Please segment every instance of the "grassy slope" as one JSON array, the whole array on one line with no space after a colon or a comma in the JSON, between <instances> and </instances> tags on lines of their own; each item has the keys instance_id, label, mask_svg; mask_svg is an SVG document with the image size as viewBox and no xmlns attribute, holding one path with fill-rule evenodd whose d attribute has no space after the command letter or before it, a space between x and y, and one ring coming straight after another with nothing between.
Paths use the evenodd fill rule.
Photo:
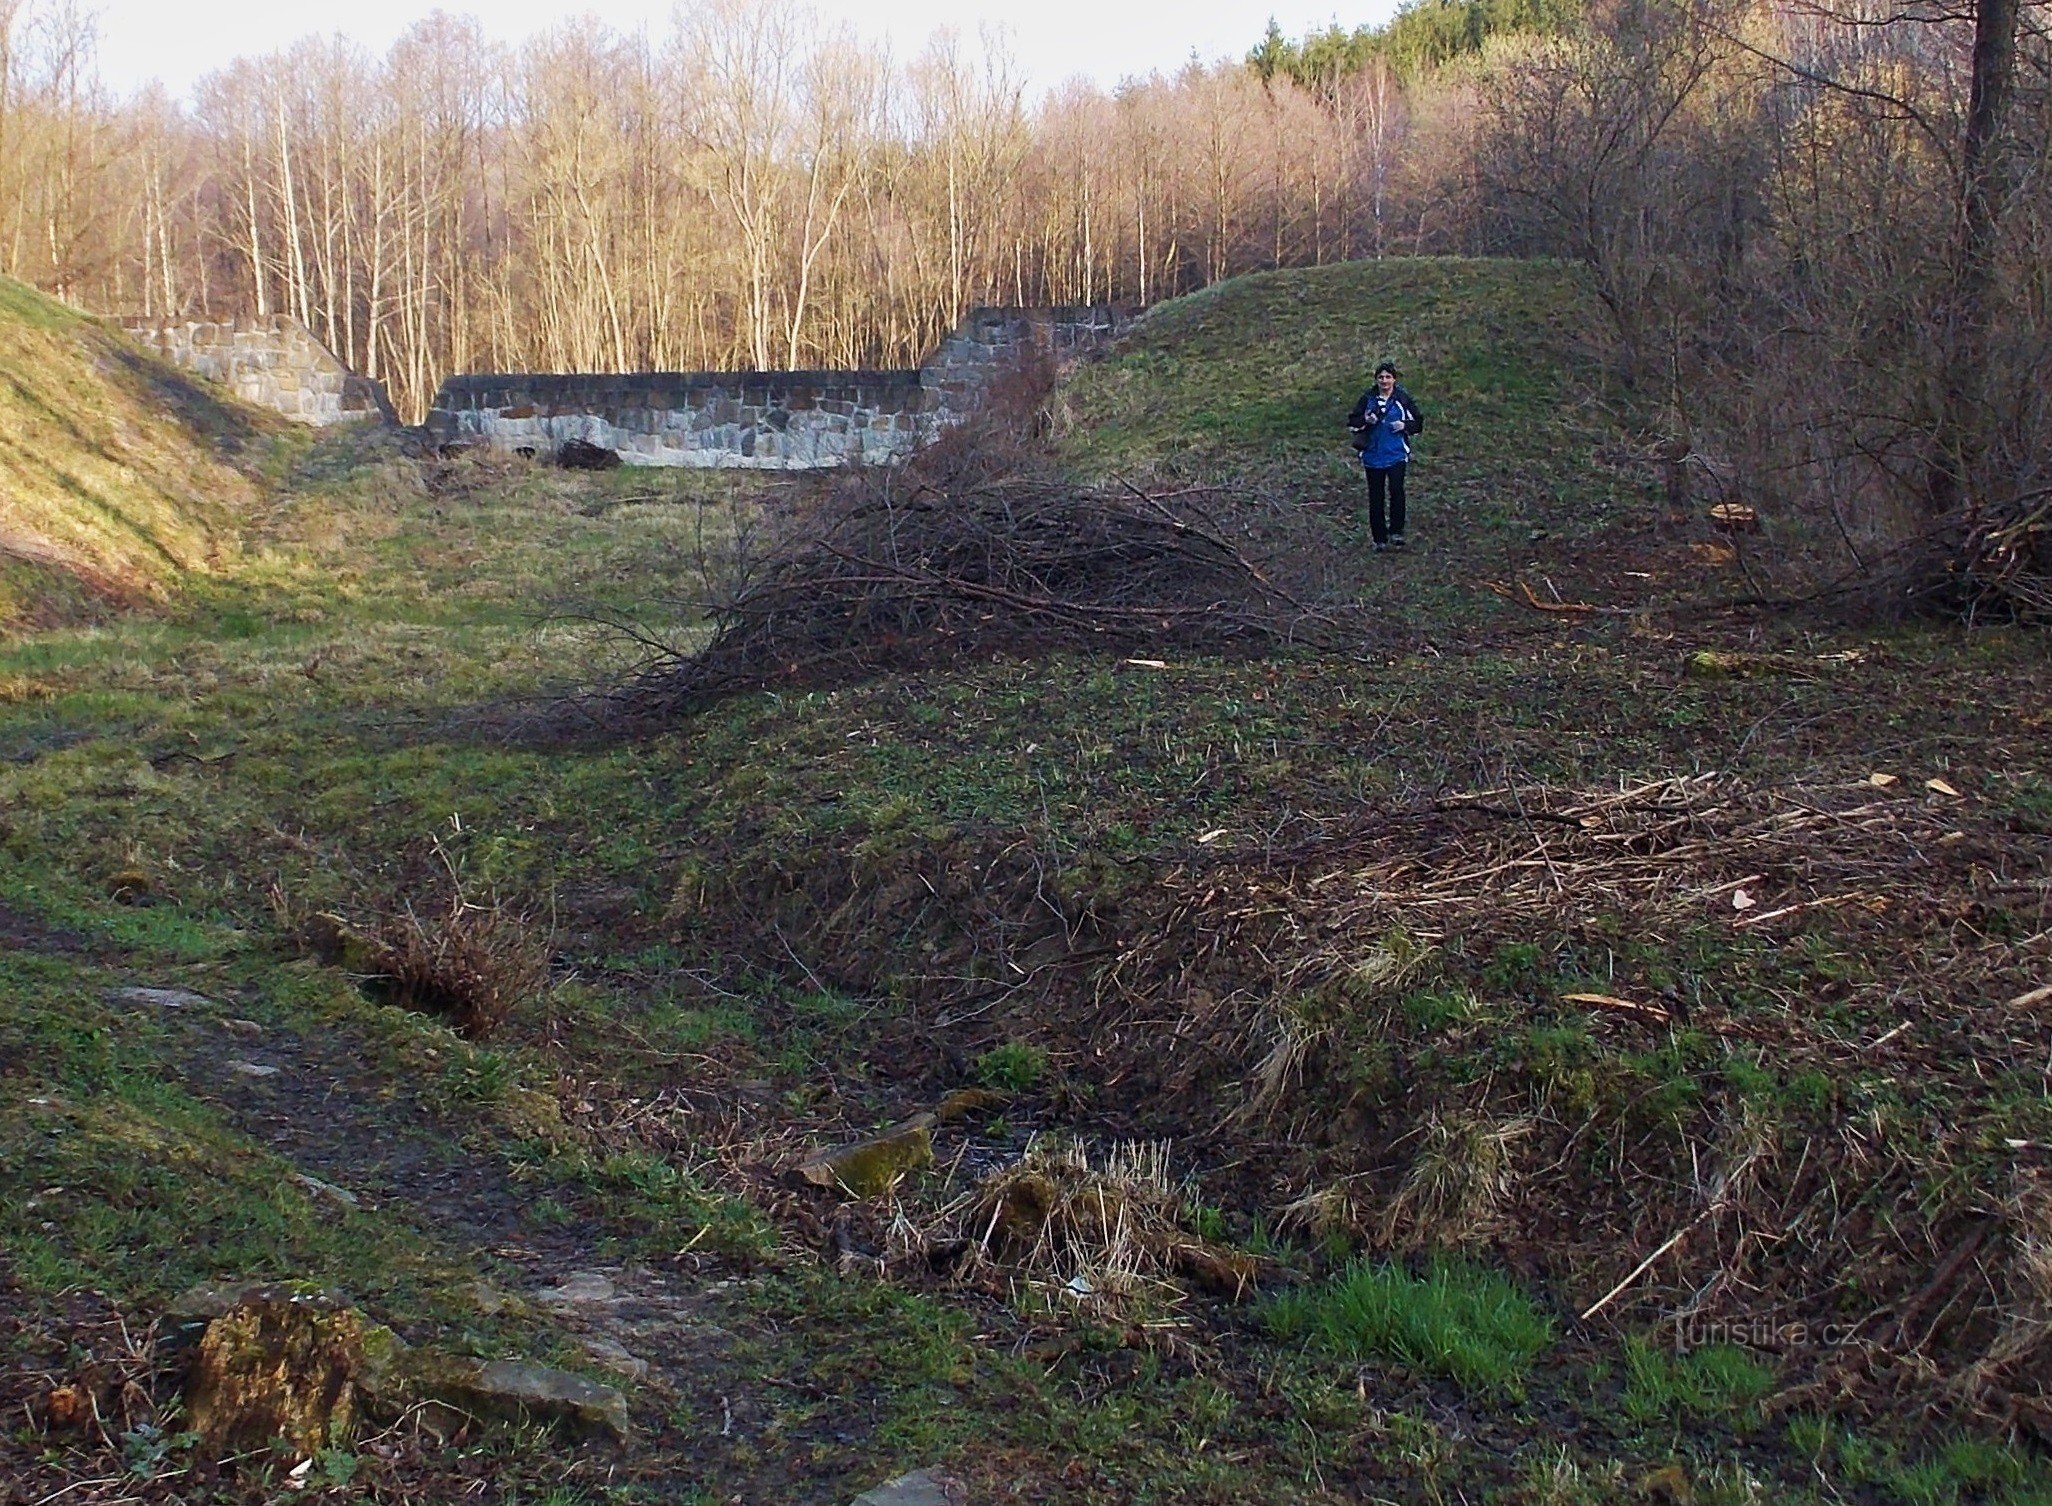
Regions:
<instances>
[{"instance_id":1,"label":"grassy slope","mask_svg":"<svg viewBox=\"0 0 2052 1506\"><path fill-rule=\"evenodd\" d=\"M120 599L152 594L177 572L207 568L231 550L237 513L255 494L249 480L225 460L248 449L271 426L144 354L107 329L18 283L0 278L0 624L25 616L43 616L94 597Z\"/></svg>"},{"instance_id":2,"label":"grassy slope","mask_svg":"<svg viewBox=\"0 0 2052 1506\"><path fill-rule=\"evenodd\" d=\"M1465 514L1493 497L1562 482L1564 459L1608 431L1570 384L1576 335L1593 313L1572 268L1504 262L1405 259L1249 276L1155 308L1114 355L1083 370L1063 391L1072 454L1104 465L1158 462L1174 456L1202 465L1284 462L1313 475L1337 459L1349 474L1342 421L1381 359L1393 360L1430 419L1419 468L1440 484L1447 511ZM1503 465L1523 455L1528 468Z\"/></svg>"},{"instance_id":3,"label":"grassy slope","mask_svg":"<svg viewBox=\"0 0 2052 1506\"><path fill-rule=\"evenodd\" d=\"M1056 404L1065 452L1090 471L1234 485L1329 516L1346 553L1364 556L1368 537L1364 478L1345 439L1344 418L1382 358L1393 359L1429 419L1409 470L1411 543L1437 558L1433 567L1370 571L1361 592L1385 610L1389 624L1427 635L1457 620L1467 629L1488 625L1470 588L1478 580L1507 580L1535 570L1570 595L1596 576L1604 599L1632 601L1705 586L1702 571L1673 551L1649 576L1624 577L1620 567L1648 565L1625 541L1658 528L1650 470L1610 464L1623 436L1584 365L1580 337L1601 315L1574 268L1549 264L1406 258L1249 276L1155 308L1115 355L1077 371Z\"/></svg>"},{"instance_id":4,"label":"grassy slope","mask_svg":"<svg viewBox=\"0 0 2052 1506\"><path fill-rule=\"evenodd\" d=\"M2034 641L1929 631L1799 644L1868 650L1858 671L1695 681L1676 672L1697 637L1667 622L1558 621L1502 606L1474 576L1553 564L1530 551L1533 527L1591 540L1632 520L1635 488L1589 465L1603 417L1571 392L1575 284L1552 269L1410 263L1254 278L1156 312L1133 350L1084 374L1066 395L1086 463L1270 486L1314 507L1346 498L1353 479L1325 443L1371 358L1393 348L1435 421L1420 497L1462 501L1465 535L1420 522L1421 550L1365 584L1412 616L1424 645L1399 659L1177 664L1166 672L1084 659L956 667L832 693L750 698L644 744L532 747L487 734L470 707L623 661L599 634L531 615L554 598L652 615L693 568L700 529L726 527L721 479L419 469L360 439L304 451L250 556L166 617L26 638L0 654L0 918L17 942L0 962L0 1270L26 1323L0 1335L12 1466L35 1457L11 1373L63 1373L91 1329L83 1287L140 1321L195 1275L283 1274L343 1285L417 1337L589 1363L543 1310L477 1305L473 1277L519 1293L578 1265L636 1260L693 1288L730 1347L636 1391L642 1440L621 1467L564 1450L366 1460L367 1479L452 1496L481 1469L507 1494L564 1480L568 1499L671 1499L685 1477L715 1498L842 1500L894 1468L944 1460L1028 1500L1641 1499L1685 1478L1695 1500L2026 1500L2044 1477L2028 1453L1902 1438L1813 1394L1765 1408L1776 1359L1711 1349L1683 1359L1652 1315L1709 1273L1662 1267L1605 1327L1569 1320L1668 1225L1589 1268L1510 1250L1520 1294L1434 1275L1428 1303L1357 1242L1281 1251L1305 1271L1348 1273L1268 1326L1254 1310L1188 1303L1176 1343L1021 1316L978 1290L922 1291L830 1274L828 1228L757 1167L780 1151L891 1119L971 1077L980 1054L1023 1036L1053 1064L996 1122L943 1133L943 1159L990 1165L1039 1129L1103 1139L1174 1120L1107 1076L1057 979L944 1022L937 1004L983 969L981 912L1030 931L1047 898L1150 924L1153 895L1209 862L1253 880L1264 844L1512 781L1594 789L1711 767L1761 787L1890 765L1966 788L1962 826L2052 824L2043 649ZM1881 1149L1959 1125L1972 1156L1932 1159L1928 1207L1976 1198L1989 1145L2051 1138L2041 1088L1945 1077L1885 1057L1818 1123L1805 1070L1831 1040L1873 1041L1903 1018L1906 961L1826 914L1786 945L1614 933L1596 911L1568 931L1444 946L1403 997L1350 1015L1318 1070L1428 1088L1453 1107L1478 1083L1529 1100L1604 1177L1637 1158L1682 1184L1720 1115L1783 1125L1779 1165L1798 1165L1805 1137L1854 1112ZM338 972L295 957L273 908L365 910L418 894L437 838L470 879L553 915L563 980L487 1050L366 1002ZM1240 1088L1224 1080L1176 1150L1210 1230L1269 1250L1281 1200L1232 1164L1293 1165L1313 1136L1208 1142ZM1559 996L1594 979L1615 992L1670 984L1731 1028L1629 1034ZM256 1049L285 1061L341 1155L265 1128L297 1099L251 1100L224 1063ZM135 1011L107 991L135 983L193 987L223 1003L195 1023ZM1787 998L1819 1001L1804 1059L1758 1058ZM291 1179L296 1168L372 1190L378 1206L340 1215ZM1506 1343L1441 1331L1486 1307L1507 1311ZM382 1136L455 1190L421 1201ZM903 1191L916 1220L959 1185L935 1176ZM157 903L116 904L108 881L137 866ZM486 1238L448 1212L454 1195L507 1222ZM1408 345L1354 337L1395 308ZM1632 565L1680 573L1683 541ZM241 1045L215 1017L247 1018L264 1033Z\"/></svg>"}]
</instances>

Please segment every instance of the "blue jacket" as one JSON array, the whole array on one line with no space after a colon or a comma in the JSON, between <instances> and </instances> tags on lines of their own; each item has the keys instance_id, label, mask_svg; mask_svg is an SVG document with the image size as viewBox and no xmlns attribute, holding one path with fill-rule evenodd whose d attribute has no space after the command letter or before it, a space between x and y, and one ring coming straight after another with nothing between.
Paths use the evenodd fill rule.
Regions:
<instances>
[{"instance_id":1,"label":"blue jacket","mask_svg":"<svg viewBox=\"0 0 2052 1506\"><path fill-rule=\"evenodd\" d=\"M1364 393L1349 415L1348 422L1365 467L1381 469L1405 463L1411 455L1410 437L1422 431L1425 417L1403 387L1398 385L1386 403L1372 387ZM1388 422L1393 419L1402 421L1402 433L1396 432Z\"/></svg>"}]
</instances>

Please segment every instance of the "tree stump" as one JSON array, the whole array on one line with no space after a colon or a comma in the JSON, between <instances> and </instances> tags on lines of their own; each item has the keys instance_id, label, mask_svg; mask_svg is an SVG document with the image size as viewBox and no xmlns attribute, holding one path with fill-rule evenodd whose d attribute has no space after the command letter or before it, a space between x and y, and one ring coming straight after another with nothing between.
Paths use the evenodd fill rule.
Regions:
<instances>
[{"instance_id":1,"label":"tree stump","mask_svg":"<svg viewBox=\"0 0 2052 1506\"><path fill-rule=\"evenodd\" d=\"M355 1311L284 1293L266 1292L251 1295L208 1323L195 1352L184 1390L188 1420L206 1452L216 1457L275 1447L304 1459L347 1437L354 1416L355 1378L364 1360L364 1323Z\"/></svg>"}]
</instances>

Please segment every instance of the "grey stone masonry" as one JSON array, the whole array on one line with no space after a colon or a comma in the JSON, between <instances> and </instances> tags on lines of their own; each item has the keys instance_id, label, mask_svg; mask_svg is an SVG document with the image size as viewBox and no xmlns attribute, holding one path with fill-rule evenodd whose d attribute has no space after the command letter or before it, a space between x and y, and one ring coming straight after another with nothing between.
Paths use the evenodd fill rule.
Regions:
<instances>
[{"instance_id":1,"label":"grey stone masonry","mask_svg":"<svg viewBox=\"0 0 2052 1506\"><path fill-rule=\"evenodd\" d=\"M285 314L229 320L123 320L128 333L166 360L229 388L245 402L274 410L301 422L318 426L357 421L396 422L382 384L355 373L297 319Z\"/></svg>"},{"instance_id":2,"label":"grey stone masonry","mask_svg":"<svg viewBox=\"0 0 2052 1506\"><path fill-rule=\"evenodd\" d=\"M971 413L1007 376L1029 370L1055 371L1102 348L1129 324L1131 315L1105 305L1043 309L978 309L916 370L586 374L468 374L444 379L428 417L428 428L442 443L479 442L500 450L550 457L574 440L614 451L630 465L794 469L888 462L903 456Z\"/></svg>"},{"instance_id":3,"label":"grey stone masonry","mask_svg":"<svg viewBox=\"0 0 2052 1506\"><path fill-rule=\"evenodd\" d=\"M442 442L480 440L497 449L547 456L574 440L617 452L627 464L692 467L804 468L889 461L911 450L931 427L931 411L916 372L815 371L811 372L462 375L446 378L438 392L427 425Z\"/></svg>"},{"instance_id":4,"label":"grey stone masonry","mask_svg":"<svg viewBox=\"0 0 2052 1506\"><path fill-rule=\"evenodd\" d=\"M993 388L1013 374L1038 371L1054 376L1109 345L1132 324L1132 312L1108 304L1046 308L990 307L974 309L957 329L944 339L919 370L923 386L934 395L937 411L946 417L960 417L974 411Z\"/></svg>"}]
</instances>

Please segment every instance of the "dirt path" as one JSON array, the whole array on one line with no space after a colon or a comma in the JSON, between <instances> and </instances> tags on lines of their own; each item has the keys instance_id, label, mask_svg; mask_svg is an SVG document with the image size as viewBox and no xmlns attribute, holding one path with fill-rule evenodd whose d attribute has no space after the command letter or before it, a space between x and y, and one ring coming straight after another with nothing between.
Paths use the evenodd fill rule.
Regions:
<instances>
[{"instance_id":1,"label":"dirt path","mask_svg":"<svg viewBox=\"0 0 2052 1506\"><path fill-rule=\"evenodd\" d=\"M188 1093L220 1109L229 1126L268 1146L319 1185L309 1190L402 1220L462 1258L521 1248L539 1262L574 1257L577 1242L570 1234L532 1226L520 1212L526 1198L491 1158L467 1151L415 1099L395 1093L372 1064L377 1059L370 1043L341 1029L300 1030L262 1026L238 1016L234 1004L138 981L134 987L109 994L111 1004L156 1016L171 1028L167 1061Z\"/></svg>"},{"instance_id":2,"label":"dirt path","mask_svg":"<svg viewBox=\"0 0 2052 1506\"><path fill-rule=\"evenodd\" d=\"M703 1271L694 1262L621 1261L596 1223L551 1223L532 1216L541 1188L511 1176L495 1152L464 1145L426 1104L381 1075L372 1042L342 1026L258 1027L228 998L209 998L133 973L108 999L115 1007L152 1016L167 1027L164 1059L188 1093L220 1110L225 1122L290 1161L311 1191L405 1224L446 1255L475 1266L482 1305L524 1302L536 1320L536 1341L552 1328L583 1352L572 1364L628 1389L636 1433L623 1455L589 1444L595 1470L672 1487L680 1480L726 1481L727 1499L844 1503L879 1476L869 1437L879 1421L875 1396L821 1389L777 1336L778 1318L764 1307L759 1278Z\"/></svg>"},{"instance_id":3,"label":"dirt path","mask_svg":"<svg viewBox=\"0 0 2052 1506\"><path fill-rule=\"evenodd\" d=\"M108 995L116 1007L151 1015L169 1027L166 1060L187 1092L218 1109L227 1123L290 1162L307 1192L407 1225L445 1254L478 1270L485 1304L511 1298L526 1301L582 1343L596 1366L674 1394L702 1390L707 1366L732 1340L728 1331L704 1317L705 1292L694 1273L670 1274L605 1258L599 1230L579 1222L553 1223L535 1218L536 1188L513 1180L495 1154L463 1145L417 1098L393 1092L369 1042L344 1028L266 1028L238 1016L232 1003L138 979Z\"/></svg>"}]
</instances>

